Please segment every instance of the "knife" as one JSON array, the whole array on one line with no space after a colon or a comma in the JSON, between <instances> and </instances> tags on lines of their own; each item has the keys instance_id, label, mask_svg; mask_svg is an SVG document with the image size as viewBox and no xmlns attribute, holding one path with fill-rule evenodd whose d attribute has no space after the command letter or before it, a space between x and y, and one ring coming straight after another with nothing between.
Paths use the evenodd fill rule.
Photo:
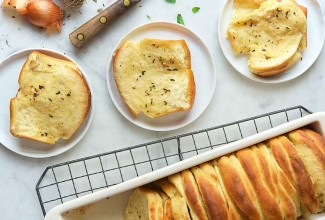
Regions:
<instances>
[{"instance_id":1,"label":"knife","mask_svg":"<svg viewBox=\"0 0 325 220\"><path fill-rule=\"evenodd\" d=\"M118 0L110 6L102 11L87 22L81 26L71 33L70 32L69 38L71 42L75 47L80 48L86 44L89 40L106 27L108 26L116 20L127 11L142 0Z\"/></svg>"}]
</instances>

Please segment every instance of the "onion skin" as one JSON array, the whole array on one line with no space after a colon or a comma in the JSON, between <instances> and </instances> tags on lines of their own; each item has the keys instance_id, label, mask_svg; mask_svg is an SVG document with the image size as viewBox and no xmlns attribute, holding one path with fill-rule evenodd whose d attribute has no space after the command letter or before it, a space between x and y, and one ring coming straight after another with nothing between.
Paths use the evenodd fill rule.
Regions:
<instances>
[{"instance_id":1,"label":"onion skin","mask_svg":"<svg viewBox=\"0 0 325 220\"><path fill-rule=\"evenodd\" d=\"M26 8L28 12L25 16L28 21L34 25L39 27L46 28L47 28L47 33L50 33L56 31L54 30L60 31L61 29L63 14L61 8L56 5L56 4L49 0L36 0L29 3Z\"/></svg>"},{"instance_id":2,"label":"onion skin","mask_svg":"<svg viewBox=\"0 0 325 220\"><path fill-rule=\"evenodd\" d=\"M16 9L20 14L24 15L27 20L34 25L39 27L46 28L48 34L55 32L60 32L62 26L63 12L60 7L50 0L4 0L1 6L7 6Z\"/></svg>"}]
</instances>

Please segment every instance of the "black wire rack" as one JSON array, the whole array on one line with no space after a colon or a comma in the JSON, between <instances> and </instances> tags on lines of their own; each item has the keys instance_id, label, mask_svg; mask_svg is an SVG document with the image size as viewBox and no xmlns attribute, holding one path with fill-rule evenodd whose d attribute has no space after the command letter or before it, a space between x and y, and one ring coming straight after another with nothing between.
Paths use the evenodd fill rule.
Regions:
<instances>
[{"instance_id":1,"label":"black wire rack","mask_svg":"<svg viewBox=\"0 0 325 220\"><path fill-rule=\"evenodd\" d=\"M41 176L36 186L36 189L42 211L44 215L52 208L62 203L122 182L180 161L199 154L225 144L230 143L249 136L301 117L312 113L302 106L297 106L264 114L238 121L210 128L171 137L101 154L78 159L54 165L47 167Z\"/></svg>"}]
</instances>

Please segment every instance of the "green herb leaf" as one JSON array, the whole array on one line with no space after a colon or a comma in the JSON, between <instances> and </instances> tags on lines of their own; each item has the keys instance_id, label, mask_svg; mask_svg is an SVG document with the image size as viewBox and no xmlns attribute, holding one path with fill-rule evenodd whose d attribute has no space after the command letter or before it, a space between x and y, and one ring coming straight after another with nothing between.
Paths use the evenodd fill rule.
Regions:
<instances>
[{"instance_id":1,"label":"green herb leaf","mask_svg":"<svg viewBox=\"0 0 325 220\"><path fill-rule=\"evenodd\" d=\"M192 10L193 13L197 13L200 9L200 7L193 7Z\"/></svg>"},{"instance_id":2,"label":"green herb leaf","mask_svg":"<svg viewBox=\"0 0 325 220\"><path fill-rule=\"evenodd\" d=\"M177 23L180 24L185 25L184 22L183 18L181 14L178 14L177 17Z\"/></svg>"},{"instance_id":3,"label":"green herb leaf","mask_svg":"<svg viewBox=\"0 0 325 220\"><path fill-rule=\"evenodd\" d=\"M151 19L151 16L147 15L147 18L150 19Z\"/></svg>"},{"instance_id":4,"label":"green herb leaf","mask_svg":"<svg viewBox=\"0 0 325 220\"><path fill-rule=\"evenodd\" d=\"M164 0L169 3L174 3L172 4L176 3L176 0Z\"/></svg>"}]
</instances>

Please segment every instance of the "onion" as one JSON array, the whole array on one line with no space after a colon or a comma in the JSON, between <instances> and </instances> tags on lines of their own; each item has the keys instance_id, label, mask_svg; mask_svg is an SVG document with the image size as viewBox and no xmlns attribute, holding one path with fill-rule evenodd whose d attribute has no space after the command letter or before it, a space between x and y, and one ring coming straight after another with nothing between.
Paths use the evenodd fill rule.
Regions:
<instances>
[{"instance_id":1,"label":"onion","mask_svg":"<svg viewBox=\"0 0 325 220\"><path fill-rule=\"evenodd\" d=\"M49 0L36 0L29 3L26 8L28 12L25 16L29 22L39 27L47 28L47 33L49 33L57 31L61 31L61 27L62 23L63 13L60 7L59 8L56 4Z\"/></svg>"},{"instance_id":2,"label":"onion","mask_svg":"<svg viewBox=\"0 0 325 220\"><path fill-rule=\"evenodd\" d=\"M34 25L39 27L46 28L48 34L56 31L60 32L61 30L63 16L63 12L60 7L50 0L3 0L2 6L4 6L16 9L20 14L25 15L26 19Z\"/></svg>"}]
</instances>

